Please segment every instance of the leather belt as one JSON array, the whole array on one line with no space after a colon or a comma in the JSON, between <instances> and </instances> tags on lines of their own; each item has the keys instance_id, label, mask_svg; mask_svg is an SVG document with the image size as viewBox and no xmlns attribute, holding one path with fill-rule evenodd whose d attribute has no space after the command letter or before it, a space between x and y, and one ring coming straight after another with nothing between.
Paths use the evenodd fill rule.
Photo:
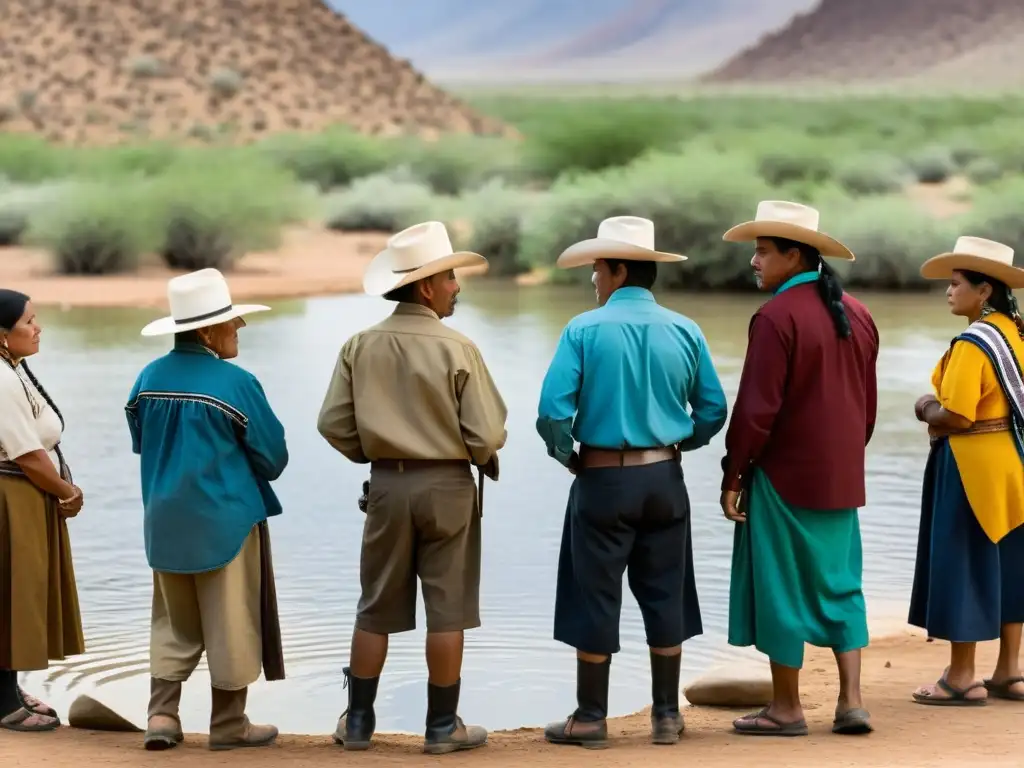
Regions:
<instances>
[{"instance_id":1,"label":"leather belt","mask_svg":"<svg viewBox=\"0 0 1024 768\"><path fill-rule=\"evenodd\" d=\"M596 468L642 466L660 462L679 459L679 450L674 446L670 446L641 449L629 449L617 450L593 448L585 445L580 447L580 465L584 468Z\"/></svg>"},{"instance_id":2,"label":"leather belt","mask_svg":"<svg viewBox=\"0 0 1024 768\"><path fill-rule=\"evenodd\" d=\"M1004 431L1008 431L1011 427L1011 421L1009 417L975 421L970 428L962 432L957 432L952 434L959 435L984 434Z\"/></svg>"},{"instance_id":3,"label":"leather belt","mask_svg":"<svg viewBox=\"0 0 1024 768\"><path fill-rule=\"evenodd\" d=\"M439 459L380 459L371 462L371 468L378 469L396 470L400 472L424 469L430 469L460 465L469 466L469 461L462 459L443 460Z\"/></svg>"}]
</instances>

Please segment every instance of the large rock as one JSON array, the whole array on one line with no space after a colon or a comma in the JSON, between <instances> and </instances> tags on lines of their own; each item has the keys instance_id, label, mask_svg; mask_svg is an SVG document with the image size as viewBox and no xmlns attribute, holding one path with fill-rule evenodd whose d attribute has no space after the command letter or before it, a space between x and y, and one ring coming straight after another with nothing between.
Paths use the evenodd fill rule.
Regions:
<instances>
[{"instance_id":1,"label":"large rock","mask_svg":"<svg viewBox=\"0 0 1024 768\"><path fill-rule=\"evenodd\" d=\"M769 670L765 667L746 666L738 669L728 668L717 669L698 679L684 689L684 695L690 704L700 706L713 706L733 708L760 707L768 704L772 697L772 684Z\"/></svg>"},{"instance_id":2,"label":"large rock","mask_svg":"<svg viewBox=\"0 0 1024 768\"><path fill-rule=\"evenodd\" d=\"M89 696L81 694L72 704L68 713L68 722L71 727L92 730L139 733L143 730L138 727L105 705Z\"/></svg>"}]
</instances>

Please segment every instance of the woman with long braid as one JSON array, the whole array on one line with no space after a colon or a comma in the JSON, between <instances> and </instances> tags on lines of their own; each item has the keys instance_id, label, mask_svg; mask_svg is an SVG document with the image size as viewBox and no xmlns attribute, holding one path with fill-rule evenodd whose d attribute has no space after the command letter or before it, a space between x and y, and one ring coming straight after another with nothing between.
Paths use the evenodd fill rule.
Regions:
<instances>
[{"instance_id":1,"label":"woman with long braid","mask_svg":"<svg viewBox=\"0 0 1024 768\"><path fill-rule=\"evenodd\" d=\"M759 289L774 294L752 317L744 365L726 439L721 505L727 519L736 522L731 577L728 640L734 646L755 646L770 659L774 693L769 707L734 721L734 730L743 735L804 736L808 733L798 686L806 644L832 649L837 662L840 685L832 732L845 735L865 734L873 730L860 691L861 649L868 644L858 509L865 504L865 450L876 422L878 331L865 305L844 293L838 279L822 257L854 260L848 247L818 230L818 211L796 203L766 200L758 206L756 220L733 228L724 239L756 242L752 265Z\"/></svg>"},{"instance_id":2,"label":"woman with long braid","mask_svg":"<svg viewBox=\"0 0 1024 768\"><path fill-rule=\"evenodd\" d=\"M64 428L64 417L27 365L26 359L39 351L40 326L28 295L0 288L0 615L5 619L0 624L0 728L17 731L51 731L61 724L55 711L19 688L17 672L47 669L49 661L84 653L84 642L66 518L76 516L83 505L83 491L74 485L59 445Z\"/></svg>"},{"instance_id":3,"label":"woman with long braid","mask_svg":"<svg viewBox=\"0 0 1024 768\"><path fill-rule=\"evenodd\" d=\"M926 705L979 706L990 697L1024 702L1024 683L1019 660L1024 612L1024 381L1020 370L1024 360L1024 326L1012 288L1024 288L1024 270L1014 267L1012 247L975 237L960 237L952 252L929 259L920 270L925 278L948 281L946 296L951 313L967 319L969 327L954 339L932 375L933 392L919 398L914 409L918 420L927 424L932 444L925 472L917 557L909 622L950 643L950 664L937 681L916 690L913 700ZM975 680L975 644L999 638L1000 653L991 679Z\"/></svg>"}]
</instances>

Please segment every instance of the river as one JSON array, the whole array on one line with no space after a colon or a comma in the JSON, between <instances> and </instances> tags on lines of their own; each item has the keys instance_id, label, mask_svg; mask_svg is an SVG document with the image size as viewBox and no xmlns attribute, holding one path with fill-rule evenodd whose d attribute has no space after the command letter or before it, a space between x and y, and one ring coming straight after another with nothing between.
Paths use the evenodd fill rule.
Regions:
<instances>
[{"instance_id":1,"label":"river","mask_svg":"<svg viewBox=\"0 0 1024 768\"><path fill-rule=\"evenodd\" d=\"M451 325L476 340L508 404L508 443L502 454L501 482L488 485L484 521L481 629L468 633L460 711L467 721L493 728L532 726L567 715L574 708L575 670L573 651L551 640L557 554L570 475L547 455L533 425L540 384L561 329L570 317L593 306L590 288L516 287L475 280L464 291ZM342 681L359 589L358 568L362 516L355 504L367 469L348 464L316 432L317 413L341 344L354 332L385 317L393 305L360 295L277 303L242 331L240 364L258 375L287 430L292 462L275 486L286 511L271 523L288 679L251 687L249 710L254 722L273 722L285 732L330 734L346 702ZM137 331L156 313L131 310L46 310L42 352L32 364L68 419L65 450L88 502L70 526L88 653L29 676L25 684L63 712L77 694L90 693L144 726L148 695L148 635L151 577L144 558L137 459L132 454L123 408L137 371L167 349L167 339L142 339ZM930 370L962 323L948 314L942 295L863 295L881 331L878 426L868 452L868 504L861 514L869 613L901 623L910 590L927 438L912 414L913 399L928 390ZM686 456L684 466L693 507L693 541L705 634L684 645L683 682L741 653L725 644L732 527L717 507L724 430L708 447ZM426 687L422 602L418 630L393 638L377 704L378 730L423 732ZM668 295L662 301L697 320L705 332L730 401L735 395L750 315L763 299L755 296ZM626 714L649 704L648 660L639 613L627 589L622 618L622 651L612 663L611 714ZM207 731L210 699L204 663L185 691L181 708L185 730Z\"/></svg>"}]
</instances>

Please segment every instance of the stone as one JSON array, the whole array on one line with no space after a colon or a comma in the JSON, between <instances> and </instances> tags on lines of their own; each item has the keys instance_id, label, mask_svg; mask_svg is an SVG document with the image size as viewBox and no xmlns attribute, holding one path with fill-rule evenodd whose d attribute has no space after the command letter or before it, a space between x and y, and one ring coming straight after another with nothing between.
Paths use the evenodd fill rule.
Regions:
<instances>
[{"instance_id":1,"label":"stone","mask_svg":"<svg viewBox=\"0 0 1024 768\"><path fill-rule=\"evenodd\" d=\"M725 668L713 671L693 682L684 689L684 694L689 704L697 706L712 706L730 708L748 708L761 707L770 703L772 696L772 681L768 668L746 667L739 669Z\"/></svg>"},{"instance_id":2,"label":"stone","mask_svg":"<svg viewBox=\"0 0 1024 768\"><path fill-rule=\"evenodd\" d=\"M130 733L141 733L142 729L138 727L102 703L87 695L80 695L72 703L68 713L68 723L71 727L90 730L123 732Z\"/></svg>"}]
</instances>

